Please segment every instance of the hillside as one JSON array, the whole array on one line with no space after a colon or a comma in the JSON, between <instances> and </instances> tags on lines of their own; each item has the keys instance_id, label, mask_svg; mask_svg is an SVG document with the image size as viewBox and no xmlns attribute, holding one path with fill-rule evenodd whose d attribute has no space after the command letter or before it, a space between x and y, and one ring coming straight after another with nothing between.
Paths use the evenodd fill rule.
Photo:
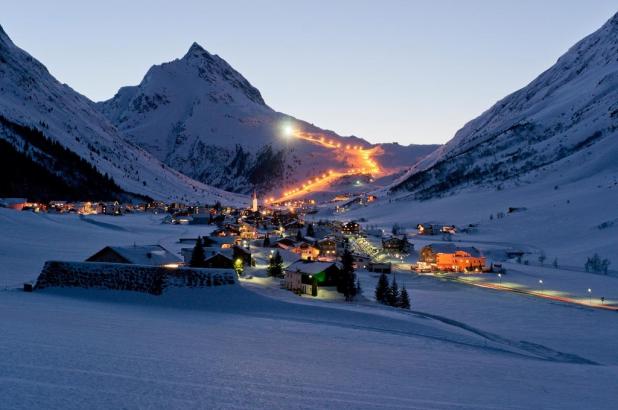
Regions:
<instances>
[{"instance_id":1,"label":"hillside","mask_svg":"<svg viewBox=\"0 0 618 410\"><path fill-rule=\"evenodd\" d=\"M550 68L525 87L506 97L458 131L452 140L432 154L391 187L392 191L401 194L409 191L415 199L426 199L447 195L465 188L506 189L541 181L550 181L557 186L593 178L603 184L611 184L616 180L618 143L618 19L617 14L597 31L574 45Z\"/></svg>"},{"instance_id":2,"label":"hillside","mask_svg":"<svg viewBox=\"0 0 618 410\"><path fill-rule=\"evenodd\" d=\"M111 123L97 111L92 102L66 85L58 82L41 63L15 45L0 26L0 115L4 119L0 128L0 138L12 146L13 156L21 155L46 169L49 178L78 190L109 177L116 186L109 192L89 192L87 188L84 193L117 195L118 188L123 192L147 196L155 199L210 202L218 200L229 203L243 201L242 197L226 193L193 180L164 165L147 152L125 141ZM61 166L63 159L52 155L61 151L38 147L29 142L33 133L40 133L41 138L58 143L72 153L88 162L98 176L86 181L82 170L73 171ZM20 184L13 183L10 193L21 196L27 194L26 187L42 181L30 178L22 181L25 185L23 193L16 189ZM46 196L68 194L64 189L57 192L46 192Z\"/></svg>"},{"instance_id":3,"label":"hillside","mask_svg":"<svg viewBox=\"0 0 618 410\"><path fill-rule=\"evenodd\" d=\"M291 125L303 134L334 141L343 145L352 144L370 148L375 146L357 137L342 137L331 131L327 131L274 110L266 104L259 91L219 56L211 54L195 42L183 58L151 67L140 84L121 88L112 99L98 104L99 108L118 128L128 141L134 142L171 167L202 182L237 192L250 192L256 185L261 192L276 191L323 173L329 169L347 167L346 156L305 140L285 138L282 129ZM383 167L392 172L408 167L435 149L436 145L403 147L396 144L379 145L384 157Z\"/></svg>"}]
</instances>

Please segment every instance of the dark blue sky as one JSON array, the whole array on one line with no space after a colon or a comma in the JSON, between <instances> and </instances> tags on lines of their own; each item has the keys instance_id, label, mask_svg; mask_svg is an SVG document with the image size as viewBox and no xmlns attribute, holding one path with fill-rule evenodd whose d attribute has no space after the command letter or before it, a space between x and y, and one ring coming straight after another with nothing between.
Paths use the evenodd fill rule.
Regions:
<instances>
[{"instance_id":1,"label":"dark blue sky","mask_svg":"<svg viewBox=\"0 0 618 410\"><path fill-rule=\"evenodd\" d=\"M375 142L442 143L451 138L457 129L507 94L525 85L549 66L574 43L599 27L618 10L615 0L471 1L325 1L131 1L107 0L102 2L21 0L3 4L0 22L16 43L44 63L56 77L94 100L109 99L119 87L138 83L151 65L181 57L194 41L224 58L260 90L270 107L346 135L354 134Z\"/></svg>"}]
</instances>

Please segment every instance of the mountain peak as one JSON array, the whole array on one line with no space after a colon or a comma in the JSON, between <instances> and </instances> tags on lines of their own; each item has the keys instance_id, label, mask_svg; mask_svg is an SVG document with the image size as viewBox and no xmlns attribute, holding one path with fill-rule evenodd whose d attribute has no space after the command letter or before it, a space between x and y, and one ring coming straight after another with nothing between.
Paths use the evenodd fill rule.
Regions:
<instances>
[{"instance_id":1,"label":"mountain peak","mask_svg":"<svg viewBox=\"0 0 618 410\"><path fill-rule=\"evenodd\" d=\"M196 42L193 42L192 44L183 58L183 61L192 57L201 57L206 56L210 57L212 56L209 52Z\"/></svg>"}]
</instances>

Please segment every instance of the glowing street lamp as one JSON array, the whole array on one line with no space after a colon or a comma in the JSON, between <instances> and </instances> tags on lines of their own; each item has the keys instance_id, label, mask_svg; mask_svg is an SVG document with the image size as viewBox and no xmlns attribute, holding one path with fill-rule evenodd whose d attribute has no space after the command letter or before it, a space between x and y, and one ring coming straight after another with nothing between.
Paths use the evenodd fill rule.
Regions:
<instances>
[{"instance_id":1,"label":"glowing street lamp","mask_svg":"<svg viewBox=\"0 0 618 410\"><path fill-rule=\"evenodd\" d=\"M589 304L592 305L592 301L590 300L592 300L591 295L592 291L591 288L588 288L587 291L589 295Z\"/></svg>"},{"instance_id":2,"label":"glowing street lamp","mask_svg":"<svg viewBox=\"0 0 618 410\"><path fill-rule=\"evenodd\" d=\"M501 285L501 281L502 275L501 273L498 273L499 282Z\"/></svg>"}]
</instances>

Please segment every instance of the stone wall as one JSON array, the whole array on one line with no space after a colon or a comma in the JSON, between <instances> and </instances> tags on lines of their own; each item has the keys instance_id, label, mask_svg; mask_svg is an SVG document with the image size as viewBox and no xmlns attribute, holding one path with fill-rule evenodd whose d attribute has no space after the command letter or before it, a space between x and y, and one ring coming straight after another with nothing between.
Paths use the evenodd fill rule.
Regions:
<instances>
[{"instance_id":1,"label":"stone wall","mask_svg":"<svg viewBox=\"0 0 618 410\"><path fill-rule=\"evenodd\" d=\"M163 293L167 288L198 288L214 286L233 285L237 282L234 270L220 269L186 268L185 267L169 268L141 265L93 262L81 262L47 261L44 266L36 282L35 289L40 289L54 287L68 287L91 288L135 291L159 295Z\"/></svg>"}]
</instances>

